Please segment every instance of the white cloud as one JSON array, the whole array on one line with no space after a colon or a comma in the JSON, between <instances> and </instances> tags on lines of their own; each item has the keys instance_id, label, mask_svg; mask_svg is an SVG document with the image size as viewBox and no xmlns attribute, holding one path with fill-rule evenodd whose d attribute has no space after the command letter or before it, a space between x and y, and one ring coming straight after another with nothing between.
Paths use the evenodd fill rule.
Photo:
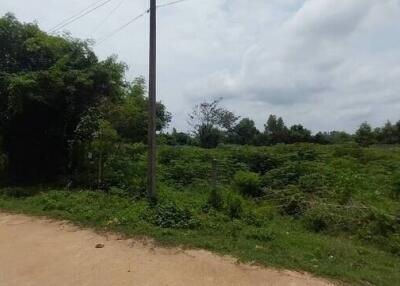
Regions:
<instances>
[{"instance_id":1,"label":"white cloud","mask_svg":"<svg viewBox=\"0 0 400 286\"><path fill-rule=\"evenodd\" d=\"M159 96L173 113L174 117L173 125L186 129L186 114L191 106L202 100L223 96L227 106L241 115L254 118L260 127L270 113L281 115L291 124L299 122L314 130L346 129L352 130L363 121L367 120L374 124L382 124L386 119L396 120L400 119L398 112L400 105L400 20L400 0L394 0L210 0L193 0L159 10L158 76ZM143 74L147 76L148 20L143 18L95 50L103 57L115 53L131 67L129 77ZM1 0L0 13L11 11L25 21L37 20L45 28L51 27L65 17L90 4L91 0L77 1L62 1L42 0L40 5L22 0ZM148 0L126 1L122 6L93 37L97 38L107 33L147 8ZM111 4L69 27L73 35L87 38L112 7Z\"/></svg>"}]
</instances>

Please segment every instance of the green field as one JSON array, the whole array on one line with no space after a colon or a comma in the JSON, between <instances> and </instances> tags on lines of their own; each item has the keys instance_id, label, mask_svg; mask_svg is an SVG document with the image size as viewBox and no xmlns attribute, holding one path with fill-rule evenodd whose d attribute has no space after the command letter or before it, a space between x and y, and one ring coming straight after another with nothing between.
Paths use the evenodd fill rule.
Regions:
<instances>
[{"instance_id":1,"label":"green field","mask_svg":"<svg viewBox=\"0 0 400 286\"><path fill-rule=\"evenodd\" d=\"M361 285L400 285L400 147L378 147L362 148L352 144L327 146L308 144L278 145L271 147L256 147L222 146L209 150L193 147L159 147L158 201L152 205L145 199L145 145L120 144L117 151L108 158L104 171L104 179L111 187L104 190L72 188L66 189L60 186L4 187L0 190L0 208L4 211L41 215L69 220L77 224L126 234L133 237L147 236L164 245L183 246L207 249L223 254L230 254L241 260L281 268L307 271L321 276ZM96 174L89 169L80 176L88 178ZM213 169L213 159L217 165Z\"/></svg>"}]
</instances>

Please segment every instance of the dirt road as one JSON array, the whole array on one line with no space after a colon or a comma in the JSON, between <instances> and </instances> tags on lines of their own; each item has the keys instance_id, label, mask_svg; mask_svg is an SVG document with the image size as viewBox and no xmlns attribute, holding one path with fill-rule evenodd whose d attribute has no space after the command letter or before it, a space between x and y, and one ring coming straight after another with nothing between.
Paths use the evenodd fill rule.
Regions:
<instances>
[{"instance_id":1,"label":"dirt road","mask_svg":"<svg viewBox=\"0 0 400 286\"><path fill-rule=\"evenodd\" d=\"M223 286L275 285L296 286L322 286L333 285L326 281L302 274L237 264L234 259L220 257L205 251L172 249L166 249L155 247L150 243L146 243L129 240L122 240L112 235L100 235L92 231L79 229L65 222L58 222L19 215L0 214L0 286L136 286L161 286L165 285L188 286L206 286L210 285Z\"/></svg>"}]
</instances>

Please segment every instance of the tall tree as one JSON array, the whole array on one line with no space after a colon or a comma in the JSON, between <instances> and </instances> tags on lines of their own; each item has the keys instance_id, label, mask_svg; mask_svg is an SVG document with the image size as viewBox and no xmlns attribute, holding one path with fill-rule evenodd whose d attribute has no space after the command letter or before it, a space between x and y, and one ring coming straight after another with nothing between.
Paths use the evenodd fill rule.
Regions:
<instances>
[{"instance_id":1,"label":"tall tree","mask_svg":"<svg viewBox=\"0 0 400 286\"><path fill-rule=\"evenodd\" d=\"M211 148L216 147L222 140L226 131L231 131L236 122L239 118L230 111L220 106L222 98L209 102L203 102L195 106L189 116L188 123L192 128L192 132L199 140L201 147Z\"/></svg>"},{"instance_id":2,"label":"tall tree","mask_svg":"<svg viewBox=\"0 0 400 286\"><path fill-rule=\"evenodd\" d=\"M305 128L300 124L296 125L294 125L290 127L288 134L288 143L307 142L311 142L312 140L311 131Z\"/></svg>"},{"instance_id":3,"label":"tall tree","mask_svg":"<svg viewBox=\"0 0 400 286\"><path fill-rule=\"evenodd\" d=\"M146 142L147 138L148 112L147 114L148 103L148 99L146 96L146 84L144 78L140 77L135 79L132 83L129 83L120 101L115 103L106 103L102 105L101 110L107 120L109 120L120 136L124 139L133 142ZM171 114L167 111L165 106L161 102L157 102L156 107L156 127L157 131L160 131L167 127L171 119Z\"/></svg>"},{"instance_id":4,"label":"tall tree","mask_svg":"<svg viewBox=\"0 0 400 286\"><path fill-rule=\"evenodd\" d=\"M233 129L230 135L230 142L236 144L246 145L255 144L255 142L256 138L259 133L258 129L256 128L255 123L254 121L248 118L243 118Z\"/></svg>"},{"instance_id":5,"label":"tall tree","mask_svg":"<svg viewBox=\"0 0 400 286\"><path fill-rule=\"evenodd\" d=\"M270 115L268 119L266 124L264 125L265 129L264 133L268 142L266 143L269 144L286 143L288 138L288 129L285 125L283 120L280 116L278 119L276 115Z\"/></svg>"},{"instance_id":6,"label":"tall tree","mask_svg":"<svg viewBox=\"0 0 400 286\"><path fill-rule=\"evenodd\" d=\"M359 128L356 132L355 136L355 140L360 146L367 147L375 143L375 135L373 131L371 126L366 122L365 122L361 124Z\"/></svg>"},{"instance_id":7,"label":"tall tree","mask_svg":"<svg viewBox=\"0 0 400 286\"><path fill-rule=\"evenodd\" d=\"M2 146L8 158L8 175L16 182L30 182L54 179L66 172L69 155L69 143L81 119L91 107L97 106L104 101L119 101L123 93L125 65L117 62L115 58L109 58L103 61L99 61L91 49L88 42L67 38L51 36L42 31L34 24L22 24L10 13L0 19L0 135L3 139Z\"/></svg>"},{"instance_id":8,"label":"tall tree","mask_svg":"<svg viewBox=\"0 0 400 286\"><path fill-rule=\"evenodd\" d=\"M393 124L389 121L387 121L383 127L375 129L376 138L379 143L388 144L393 144L400 143L400 130L398 125L397 124Z\"/></svg>"}]
</instances>

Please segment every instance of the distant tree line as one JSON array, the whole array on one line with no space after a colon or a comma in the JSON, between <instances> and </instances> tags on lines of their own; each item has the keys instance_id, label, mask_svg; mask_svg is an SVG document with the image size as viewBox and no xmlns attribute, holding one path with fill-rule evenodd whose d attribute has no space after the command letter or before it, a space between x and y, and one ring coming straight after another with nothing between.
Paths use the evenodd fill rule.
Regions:
<instances>
[{"instance_id":1,"label":"distant tree line","mask_svg":"<svg viewBox=\"0 0 400 286\"><path fill-rule=\"evenodd\" d=\"M366 147L375 144L400 144L400 121L393 125L389 120L383 127L374 129L367 123L362 123L358 130L353 135L343 131L319 132L315 134L301 124L297 124L287 127L282 118L275 115L270 115L264 125L264 129L260 130L255 126L255 122L249 118L241 118L230 111L220 106L221 98L210 102L204 102L195 106L189 116L188 122L192 129L191 133L178 132L174 128L171 134L163 134L161 137L166 144L173 145L198 145L205 148L213 148L222 143L227 144L265 146L279 144L308 143L323 144L341 144L351 142L355 142L362 146Z\"/></svg>"}]
</instances>

